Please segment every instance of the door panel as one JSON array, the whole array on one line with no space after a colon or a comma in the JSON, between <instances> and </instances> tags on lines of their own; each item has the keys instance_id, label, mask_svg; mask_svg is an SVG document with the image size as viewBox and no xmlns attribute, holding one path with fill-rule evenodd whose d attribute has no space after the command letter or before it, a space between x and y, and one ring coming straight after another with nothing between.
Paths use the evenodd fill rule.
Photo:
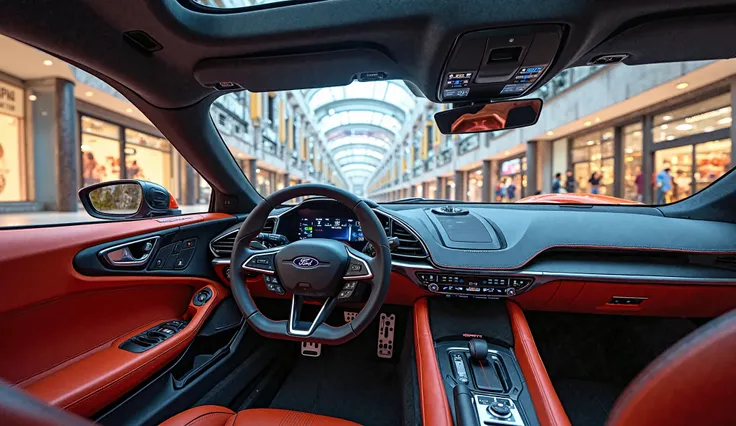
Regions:
<instances>
[{"instance_id":1,"label":"door panel","mask_svg":"<svg viewBox=\"0 0 736 426\"><path fill-rule=\"evenodd\" d=\"M82 249L135 236L173 230L183 225L208 224L212 221L233 218L223 214L197 214L176 217L125 222L110 222L52 227L0 230L0 295L0 340L4 349L0 352L0 378L25 389L41 399L83 415L92 415L149 378L184 350L218 302L229 294L225 288L209 279L182 275L156 276L150 272L139 271L132 275L86 276L73 269L73 259ZM190 321L185 328L163 342L142 353L133 353L117 348L121 343L141 332L169 320ZM213 297L201 307L191 303L193 294L204 287L210 288ZM196 252L209 250L206 244L196 246Z\"/></svg>"}]
</instances>

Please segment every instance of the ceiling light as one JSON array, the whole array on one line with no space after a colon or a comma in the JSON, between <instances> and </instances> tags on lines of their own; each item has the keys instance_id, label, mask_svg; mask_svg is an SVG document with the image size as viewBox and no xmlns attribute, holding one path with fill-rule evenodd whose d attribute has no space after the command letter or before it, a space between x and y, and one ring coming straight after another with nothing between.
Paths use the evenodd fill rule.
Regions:
<instances>
[{"instance_id":1,"label":"ceiling light","mask_svg":"<svg viewBox=\"0 0 736 426\"><path fill-rule=\"evenodd\" d=\"M50 60L44 60L42 65L49 66L53 65L53 62Z\"/></svg>"},{"instance_id":2,"label":"ceiling light","mask_svg":"<svg viewBox=\"0 0 736 426\"><path fill-rule=\"evenodd\" d=\"M674 118L670 115L666 115L662 117L664 119L662 120L668 121L673 119Z\"/></svg>"},{"instance_id":3,"label":"ceiling light","mask_svg":"<svg viewBox=\"0 0 736 426\"><path fill-rule=\"evenodd\" d=\"M132 108L127 108L126 111L127 113L131 113L133 112Z\"/></svg>"},{"instance_id":4,"label":"ceiling light","mask_svg":"<svg viewBox=\"0 0 736 426\"><path fill-rule=\"evenodd\" d=\"M693 126L693 125L687 123L683 123L676 126L675 129L679 131L687 131L692 130Z\"/></svg>"},{"instance_id":5,"label":"ceiling light","mask_svg":"<svg viewBox=\"0 0 736 426\"><path fill-rule=\"evenodd\" d=\"M260 173L261 171L261 169L260 168L256 168L256 173Z\"/></svg>"},{"instance_id":6,"label":"ceiling light","mask_svg":"<svg viewBox=\"0 0 736 426\"><path fill-rule=\"evenodd\" d=\"M627 154L633 153L633 149L631 148L627 148L626 151Z\"/></svg>"},{"instance_id":7,"label":"ceiling light","mask_svg":"<svg viewBox=\"0 0 736 426\"><path fill-rule=\"evenodd\" d=\"M674 140L676 138L672 135L670 135L665 138L668 141Z\"/></svg>"},{"instance_id":8,"label":"ceiling light","mask_svg":"<svg viewBox=\"0 0 736 426\"><path fill-rule=\"evenodd\" d=\"M590 126L592 124L591 121L585 121L584 124L586 126Z\"/></svg>"},{"instance_id":9,"label":"ceiling light","mask_svg":"<svg viewBox=\"0 0 736 426\"><path fill-rule=\"evenodd\" d=\"M505 150L504 155L508 155L511 153L508 151L506 151Z\"/></svg>"},{"instance_id":10,"label":"ceiling light","mask_svg":"<svg viewBox=\"0 0 736 426\"><path fill-rule=\"evenodd\" d=\"M238 152L237 157L243 159L241 158L245 158L245 155L241 153L239 153Z\"/></svg>"},{"instance_id":11,"label":"ceiling light","mask_svg":"<svg viewBox=\"0 0 736 426\"><path fill-rule=\"evenodd\" d=\"M711 132L716 129L713 128L715 127L709 126L706 127L702 130L707 133L707 132Z\"/></svg>"},{"instance_id":12,"label":"ceiling light","mask_svg":"<svg viewBox=\"0 0 736 426\"><path fill-rule=\"evenodd\" d=\"M717 123L722 125L731 123L732 122L732 118L730 117L725 117L717 121Z\"/></svg>"},{"instance_id":13,"label":"ceiling light","mask_svg":"<svg viewBox=\"0 0 736 426\"><path fill-rule=\"evenodd\" d=\"M682 90L688 87L690 85L686 82L681 82L683 83L680 83L675 86L677 90Z\"/></svg>"},{"instance_id":14,"label":"ceiling light","mask_svg":"<svg viewBox=\"0 0 736 426\"><path fill-rule=\"evenodd\" d=\"M549 131L545 133L549 136L553 136L554 134L554 132L553 131Z\"/></svg>"},{"instance_id":15,"label":"ceiling light","mask_svg":"<svg viewBox=\"0 0 736 426\"><path fill-rule=\"evenodd\" d=\"M91 91L87 91L86 93L85 91L85 96L90 97L92 97L94 94L95 93Z\"/></svg>"},{"instance_id":16,"label":"ceiling light","mask_svg":"<svg viewBox=\"0 0 736 426\"><path fill-rule=\"evenodd\" d=\"M642 132L641 134L641 131L637 131L633 132L633 135L636 136L641 136Z\"/></svg>"},{"instance_id":17,"label":"ceiling light","mask_svg":"<svg viewBox=\"0 0 736 426\"><path fill-rule=\"evenodd\" d=\"M483 186L483 182L479 180L477 183L477 185L478 187L482 187Z\"/></svg>"},{"instance_id":18,"label":"ceiling light","mask_svg":"<svg viewBox=\"0 0 736 426\"><path fill-rule=\"evenodd\" d=\"M474 184L478 181L475 179L470 179L470 183L473 184Z\"/></svg>"},{"instance_id":19,"label":"ceiling light","mask_svg":"<svg viewBox=\"0 0 736 426\"><path fill-rule=\"evenodd\" d=\"M31 101L35 101L37 100L37 96L33 94L29 95L28 99Z\"/></svg>"},{"instance_id":20,"label":"ceiling light","mask_svg":"<svg viewBox=\"0 0 736 426\"><path fill-rule=\"evenodd\" d=\"M592 140L588 140L590 141L587 141L587 145L594 145L595 143L596 142Z\"/></svg>"},{"instance_id":21,"label":"ceiling light","mask_svg":"<svg viewBox=\"0 0 736 426\"><path fill-rule=\"evenodd\" d=\"M595 120L596 123L599 123L601 121L599 117L596 117Z\"/></svg>"},{"instance_id":22,"label":"ceiling light","mask_svg":"<svg viewBox=\"0 0 736 426\"><path fill-rule=\"evenodd\" d=\"M336 112L334 108L332 108L328 110L328 114L330 115L334 115Z\"/></svg>"},{"instance_id":23,"label":"ceiling light","mask_svg":"<svg viewBox=\"0 0 736 426\"><path fill-rule=\"evenodd\" d=\"M664 124L659 127L664 130L668 129L668 125Z\"/></svg>"},{"instance_id":24,"label":"ceiling light","mask_svg":"<svg viewBox=\"0 0 736 426\"><path fill-rule=\"evenodd\" d=\"M478 170L474 173L477 175L481 175L482 174L482 170Z\"/></svg>"}]
</instances>

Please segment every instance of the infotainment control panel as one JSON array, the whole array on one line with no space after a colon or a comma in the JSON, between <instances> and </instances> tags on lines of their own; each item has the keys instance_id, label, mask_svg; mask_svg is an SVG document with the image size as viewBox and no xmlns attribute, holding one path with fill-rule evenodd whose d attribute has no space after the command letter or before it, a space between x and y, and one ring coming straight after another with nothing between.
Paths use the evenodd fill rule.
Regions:
<instances>
[{"instance_id":1,"label":"infotainment control panel","mask_svg":"<svg viewBox=\"0 0 736 426\"><path fill-rule=\"evenodd\" d=\"M430 291L436 293L444 294L449 297L480 298L512 297L533 283L533 279L528 277L481 275L436 273L430 272L416 272L416 279Z\"/></svg>"}]
</instances>

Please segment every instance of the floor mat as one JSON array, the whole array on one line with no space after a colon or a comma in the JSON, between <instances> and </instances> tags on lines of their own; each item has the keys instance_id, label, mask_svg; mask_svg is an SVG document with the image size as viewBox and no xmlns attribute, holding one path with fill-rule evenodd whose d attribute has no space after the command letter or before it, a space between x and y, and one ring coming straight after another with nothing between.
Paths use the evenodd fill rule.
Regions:
<instances>
[{"instance_id":1,"label":"floor mat","mask_svg":"<svg viewBox=\"0 0 736 426\"><path fill-rule=\"evenodd\" d=\"M299 357L291 372L269 407L309 412L349 420L368 426L375 425L401 425L401 409L402 396L399 380L400 375L398 364L381 360L375 357L371 359L365 356L362 345L352 345L351 343L343 346L330 347L322 346L322 356L317 358Z\"/></svg>"},{"instance_id":2,"label":"floor mat","mask_svg":"<svg viewBox=\"0 0 736 426\"><path fill-rule=\"evenodd\" d=\"M605 382L570 379L553 379L553 384L569 418L573 426L585 426L604 425L612 406L623 388L617 385Z\"/></svg>"}]
</instances>

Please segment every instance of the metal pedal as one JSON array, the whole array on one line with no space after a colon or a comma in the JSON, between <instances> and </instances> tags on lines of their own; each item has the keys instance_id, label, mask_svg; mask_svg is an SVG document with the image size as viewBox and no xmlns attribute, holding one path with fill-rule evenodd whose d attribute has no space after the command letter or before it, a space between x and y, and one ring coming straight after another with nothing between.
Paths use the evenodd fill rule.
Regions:
<instances>
[{"instance_id":1,"label":"metal pedal","mask_svg":"<svg viewBox=\"0 0 736 426\"><path fill-rule=\"evenodd\" d=\"M380 321L378 337L377 356L380 358L390 359L393 354L394 343L395 321L396 319L395 314L387 315L384 313L380 313Z\"/></svg>"},{"instance_id":2,"label":"metal pedal","mask_svg":"<svg viewBox=\"0 0 736 426\"><path fill-rule=\"evenodd\" d=\"M322 343L302 342L301 345L301 355L309 357L319 357L321 354L321 349Z\"/></svg>"},{"instance_id":3,"label":"metal pedal","mask_svg":"<svg viewBox=\"0 0 736 426\"><path fill-rule=\"evenodd\" d=\"M350 323L358 314L358 312L353 312L345 311L344 314L344 320L346 323Z\"/></svg>"}]
</instances>

